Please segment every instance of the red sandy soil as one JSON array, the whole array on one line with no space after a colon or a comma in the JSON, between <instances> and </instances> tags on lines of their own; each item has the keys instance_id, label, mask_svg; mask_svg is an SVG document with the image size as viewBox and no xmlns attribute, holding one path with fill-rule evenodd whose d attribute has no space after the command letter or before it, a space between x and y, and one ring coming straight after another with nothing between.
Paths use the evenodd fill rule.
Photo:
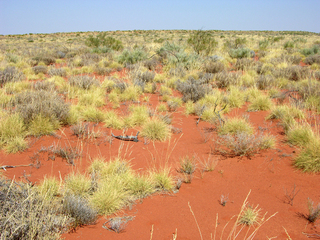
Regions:
<instances>
[{"instance_id":1,"label":"red sandy soil","mask_svg":"<svg viewBox=\"0 0 320 240\"><path fill-rule=\"evenodd\" d=\"M47 136L29 139L30 147L25 152L7 155L0 151L0 165L12 165L29 164L38 158L41 167L26 167L8 168L5 173L8 178L39 183L46 176L55 176L63 179L69 173L73 171L85 171L94 157L103 156L108 159L119 154L130 160L133 168L139 172L145 172L152 168L166 165L170 167L173 175L178 176L177 169L180 157L196 155L200 159L206 159L210 156L219 162L213 172L200 173L200 169L195 173L191 184L183 184L178 193L158 194L149 197L127 209L119 212L117 216L133 216L133 220L128 223L123 233L117 233L106 230L101 226L107 221L106 217L100 217L95 225L81 227L72 232L63 234L62 238L69 239L152 239L173 239L173 234L177 232L177 239L201 239L198 226L204 239L213 239L216 230L216 239L226 239L234 223L234 218L230 221L232 217L239 213L242 204L251 189L248 200L249 204L254 207L259 204L261 211L261 217L267 212L266 217L278 213L262 226L257 233L255 239L289 239L286 230L292 239L309 239L304 233L320 233L318 222L311 224L302 216L308 214L307 202L309 197L317 204L320 200L320 175L304 173L292 167L293 161L299 150L290 146L285 142L286 138L277 121L264 121L268 111L246 112L247 105L242 108L233 110L229 113L230 117L245 114L249 115L250 122L254 125L256 129L263 128L277 137L277 145L275 149L261 151L250 158L244 157L236 157L230 158L212 154L217 135L215 131L203 133L214 126L202 121L196 126L197 116L185 116L182 108L173 113L173 126L182 129L182 133L172 135L171 139L163 143L157 142L145 145L143 140L137 143L131 142L122 142L114 138L112 145L107 142L105 136L110 136L111 131L116 135L123 132L105 128L102 123L92 127L104 134L99 138L89 141L79 140L76 136L72 136L70 126L57 131L56 136ZM60 158L51 161L45 153L34 154L42 147L48 147L52 144L77 147L82 150L82 157L75 161L75 167ZM299 191L291 207L286 198L285 191L292 192L294 185ZM154 109L161 98L158 94L150 95L150 104ZM247 231L252 232L253 228L244 227L237 239L244 239L244 235ZM226 195L230 198L224 207L219 202L221 195ZM136 134L139 128L127 130L127 135ZM205 142L205 134L210 139ZM188 204L192 209L194 216L191 211ZM216 228L216 216L218 217Z\"/></svg>"}]
</instances>

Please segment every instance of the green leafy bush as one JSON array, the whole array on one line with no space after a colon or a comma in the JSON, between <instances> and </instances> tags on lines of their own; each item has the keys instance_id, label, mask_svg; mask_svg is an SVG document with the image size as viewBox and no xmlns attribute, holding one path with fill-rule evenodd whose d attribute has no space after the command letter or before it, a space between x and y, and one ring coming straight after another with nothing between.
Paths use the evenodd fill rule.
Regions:
<instances>
[{"instance_id":1,"label":"green leafy bush","mask_svg":"<svg viewBox=\"0 0 320 240\"><path fill-rule=\"evenodd\" d=\"M213 52L213 50L217 47L218 43L210 33L205 31L199 30L198 30L194 32L187 41L187 42L194 50L197 54L201 54L208 55Z\"/></svg>"},{"instance_id":2,"label":"green leafy bush","mask_svg":"<svg viewBox=\"0 0 320 240\"><path fill-rule=\"evenodd\" d=\"M143 50L139 48L137 48L131 51L127 49L124 50L118 57L118 62L122 64L134 64L136 63L144 60L147 59L147 53Z\"/></svg>"},{"instance_id":3,"label":"green leafy bush","mask_svg":"<svg viewBox=\"0 0 320 240\"><path fill-rule=\"evenodd\" d=\"M106 36L106 32L102 32L98 34L97 37L92 36L92 35L87 38L85 42L86 45L90 47L98 48L101 46L106 47L104 48L111 49L117 51L119 51L123 49L123 45L121 41L109 36L107 38Z\"/></svg>"}]
</instances>

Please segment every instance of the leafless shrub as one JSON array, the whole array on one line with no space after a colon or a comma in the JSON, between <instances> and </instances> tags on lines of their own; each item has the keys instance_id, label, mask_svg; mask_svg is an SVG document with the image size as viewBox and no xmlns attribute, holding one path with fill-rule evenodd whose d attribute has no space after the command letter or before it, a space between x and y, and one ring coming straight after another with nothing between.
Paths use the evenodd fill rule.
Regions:
<instances>
[{"instance_id":1,"label":"leafless shrub","mask_svg":"<svg viewBox=\"0 0 320 240\"><path fill-rule=\"evenodd\" d=\"M142 81L147 82L152 82L155 76L155 73L150 71L145 71L147 72L142 73L139 77Z\"/></svg>"},{"instance_id":2,"label":"leafless shrub","mask_svg":"<svg viewBox=\"0 0 320 240\"><path fill-rule=\"evenodd\" d=\"M167 101L167 104L170 112L173 112L177 110L179 106L179 103L175 101Z\"/></svg>"},{"instance_id":3,"label":"leafless shrub","mask_svg":"<svg viewBox=\"0 0 320 240\"><path fill-rule=\"evenodd\" d=\"M306 64L311 65L314 63L320 64L320 56L318 53L317 55L313 55L306 57L306 59L304 61Z\"/></svg>"},{"instance_id":4,"label":"leafless shrub","mask_svg":"<svg viewBox=\"0 0 320 240\"><path fill-rule=\"evenodd\" d=\"M293 188L289 193L286 188L284 191L285 191L285 196L288 204L291 204L289 205L293 206L293 203L294 199L298 193L299 193L300 189L298 190L297 191L295 183Z\"/></svg>"},{"instance_id":5,"label":"leafless shrub","mask_svg":"<svg viewBox=\"0 0 320 240\"><path fill-rule=\"evenodd\" d=\"M227 195L221 195L220 198L219 203L223 206L227 205L226 204L229 200L229 194Z\"/></svg>"},{"instance_id":6,"label":"leafless shrub","mask_svg":"<svg viewBox=\"0 0 320 240\"><path fill-rule=\"evenodd\" d=\"M52 153L54 158L54 160L56 156L66 160L68 164L75 165L74 160L80 157L81 155L81 150L76 147L67 147L69 146L62 147L59 145L54 145L52 149L51 148L49 154Z\"/></svg>"},{"instance_id":7,"label":"leafless shrub","mask_svg":"<svg viewBox=\"0 0 320 240\"><path fill-rule=\"evenodd\" d=\"M34 60L34 65L38 65L41 62L45 63L45 65L49 65L55 63L56 59L52 56L44 54L42 55L40 55L32 58L33 62Z\"/></svg>"},{"instance_id":8,"label":"leafless shrub","mask_svg":"<svg viewBox=\"0 0 320 240\"><path fill-rule=\"evenodd\" d=\"M150 70L154 71L156 68L160 63L160 61L156 58L154 56L154 58L147 60L143 62L143 65Z\"/></svg>"},{"instance_id":9,"label":"leafless shrub","mask_svg":"<svg viewBox=\"0 0 320 240\"><path fill-rule=\"evenodd\" d=\"M315 79L320 80L320 71L315 71L314 74Z\"/></svg>"},{"instance_id":10,"label":"leafless shrub","mask_svg":"<svg viewBox=\"0 0 320 240\"><path fill-rule=\"evenodd\" d=\"M70 222L69 218L61 213L61 207L54 202L49 202L39 195L37 191L29 185L24 183L0 179L0 214L1 218L0 225L1 239L57 239L62 232L66 231Z\"/></svg>"},{"instance_id":11,"label":"leafless shrub","mask_svg":"<svg viewBox=\"0 0 320 240\"><path fill-rule=\"evenodd\" d=\"M246 70L252 68L254 65L254 60L246 58L240 58L242 59L237 59L237 60L234 66L236 70Z\"/></svg>"},{"instance_id":12,"label":"leafless shrub","mask_svg":"<svg viewBox=\"0 0 320 240\"><path fill-rule=\"evenodd\" d=\"M54 83L53 82L43 81L38 81L33 84L34 91L35 90L39 91L41 90L50 91L54 91L56 87Z\"/></svg>"},{"instance_id":13,"label":"leafless shrub","mask_svg":"<svg viewBox=\"0 0 320 240\"><path fill-rule=\"evenodd\" d=\"M67 75L67 73L65 69L61 68L51 68L48 70L48 74L51 76L55 76L66 77Z\"/></svg>"},{"instance_id":14,"label":"leafless shrub","mask_svg":"<svg viewBox=\"0 0 320 240\"><path fill-rule=\"evenodd\" d=\"M187 183L191 183L193 175L193 174L195 171L197 166L196 163L194 155L191 159L189 156L186 156L181 159L180 160L180 167L176 170L180 173L184 175L184 182Z\"/></svg>"},{"instance_id":15,"label":"leafless shrub","mask_svg":"<svg viewBox=\"0 0 320 240\"><path fill-rule=\"evenodd\" d=\"M29 91L20 93L16 95L15 101L16 111L19 112L25 123L30 123L36 116L40 114L44 117L47 117L52 120L62 122L60 123L65 124L68 122L69 112L69 105L55 92L49 92L41 90L39 91Z\"/></svg>"},{"instance_id":16,"label":"leafless shrub","mask_svg":"<svg viewBox=\"0 0 320 240\"><path fill-rule=\"evenodd\" d=\"M226 68L224 64L222 62L218 61L216 62L211 61L207 62L204 66L204 71L207 73L216 73L224 71Z\"/></svg>"},{"instance_id":17,"label":"leafless shrub","mask_svg":"<svg viewBox=\"0 0 320 240\"><path fill-rule=\"evenodd\" d=\"M259 134L250 134L252 135L242 132L240 132L233 135L230 134L226 135L220 135L216 142L217 143L219 147L218 152L219 152L223 155L230 156L230 157L237 156L245 156L249 157L254 154L258 152L261 149L263 141L263 135Z\"/></svg>"},{"instance_id":18,"label":"leafless shrub","mask_svg":"<svg viewBox=\"0 0 320 240\"><path fill-rule=\"evenodd\" d=\"M101 134L99 130L97 131L91 128L90 130L89 125L89 123L85 123L81 122L75 125L71 126L70 130L72 131L73 135L75 135L79 138L84 139L94 139L100 136Z\"/></svg>"},{"instance_id":19,"label":"leafless shrub","mask_svg":"<svg viewBox=\"0 0 320 240\"><path fill-rule=\"evenodd\" d=\"M171 77L176 76L174 77L179 77L183 78L186 74L186 70L182 67L178 67L176 68L172 68L169 70L169 74Z\"/></svg>"},{"instance_id":20,"label":"leafless shrub","mask_svg":"<svg viewBox=\"0 0 320 240\"><path fill-rule=\"evenodd\" d=\"M81 60L81 66L87 66L92 65L100 61L101 58L99 54L93 53L87 53L85 54L84 54L80 56Z\"/></svg>"},{"instance_id":21,"label":"leafless shrub","mask_svg":"<svg viewBox=\"0 0 320 240\"><path fill-rule=\"evenodd\" d=\"M112 71L112 69L103 67L96 66L94 69L94 72L99 75L109 75Z\"/></svg>"},{"instance_id":22,"label":"leafless shrub","mask_svg":"<svg viewBox=\"0 0 320 240\"><path fill-rule=\"evenodd\" d=\"M75 228L79 226L86 225L94 224L97 218L97 211L93 209L91 207L86 199L80 196L72 195L68 195L64 198L63 203L63 213L70 216L74 219L73 224L72 224L74 229Z\"/></svg>"},{"instance_id":23,"label":"leafless shrub","mask_svg":"<svg viewBox=\"0 0 320 240\"><path fill-rule=\"evenodd\" d=\"M172 114L168 113L167 113L163 115L159 114L161 115L157 115L158 118L164 122L169 125L172 123Z\"/></svg>"},{"instance_id":24,"label":"leafless shrub","mask_svg":"<svg viewBox=\"0 0 320 240\"><path fill-rule=\"evenodd\" d=\"M48 72L48 68L47 66L39 65L40 66L36 66L32 67L32 69L36 75L37 74L41 73L46 74Z\"/></svg>"},{"instance_id":25,"label":"leafless shrub","mask_svg":"<svg viewBox=\"0 0 320 240\"><path fill-rule=\"evenodd\" d=\"M230 86L231 85L236 85L238 82L241 75L237 72L233 73L234 72L230 72L222 71L224 72L220 72L216 74L215 74L214 78L215 80L215 84L216 84L218 88L226 88Z\"/></svg>"},{"instance_id":26,"label":"leafless shrub","mask_svg":"<svg viewBox=\"0 0 320 240\"><path fill-rule=\"evenodd\" d=\"M209 93L211 89L209 85L208 87L208 84L203 84L202 81L196 80L192 78L190 78L185 82L181 82L179 79L177 82L177 90L180 91L183 95L182 101L186 102L189 100L195 102L202 98L203 97L208 93Z\"/></svg>"},{"instance_id":27,"label":"leafless shrub","mask_svg":"<svg viewBox=\"0 0 320 240\"><path fill-rule=\"evenodd\" d=\"M14 82L21 81L24 77L23 73L19 72L15 67L6 67L2 72L0 69L0 85L3 86L3 84L7 83L8 82Z\"/></svg>"},{"instance_id":28,"label":"leafless shrub","mask_svg":"<svg viewBox=\"0 0 320 240\"><path fill-rule=\"evenodd\" d=\"M115 88L119 89L122 94L128 86L129 85L125 82L120 80L115 80L115 83L114 88Z\"/></svg>"},{"instance_id":29,"label":"leafless shrub","mask_svg":"<svg viewBox=\"0 0 320 240\"><path fill-rule=\"evenodd\" d=\"M256 80L256 84L258 89L263 90L265 90L273 87L274 85L275 87L276 82L275 78L273 76L269 75L259 75L259 76Z\"/></svg>"},{"instance_id":30,"label":"leafless shrub","mask_svg":"<svg viewBox=\"0 0 320 240\"><path fill-rule=\"evenodd\" d=\"M102 227L110 231L113 231L117 233L120 233L124 231L127 225L128 221L130 221L134 219L134 217L131 217L127 216L125 217L117 217L111 218L106 222L104 223Z\"/></svg>"},{"instance_id":31,"label":"leafless shrub","mask_svg":"<svg viewBox=\"0 0 320 240\"><path fill-rule=\"evenodd\" d=\"M308 221L312 223L316 221L319 218L320 214L320 204L317 205L317 207L314 207L314 202L310 199L308 199L308 211L309 211L307 216L306 217Z\"/></svg>"},{"instance_id":32,"label":"leafless shrub","mask_svg":"<svg viewBox=\"0 0 320 240\"><path fill-rule=\"evenodd\" d=\"M91 86L98 86L100 84L98 80L93 77L87 75L83 75L81 76L73 76L69 78L69 81L70 85L79 87L88 90L86 89L90 89Z\"/></svg>"},{"instance_id":33,"label":"leafless shrub","mask_svg":"<svg viewBox=\"0 0 320 240\"><path fill-rule=\"evenodd\" d=\"M283 77L293 81L297 81L310 77L310 73L309 69L301 66L292 66L282 69L274 69L272 72L272 73L276 78L280 77Z\"/></svg>"},{"instance_id":34,"label":"leafless shrub","mask_svg":"<svg viewBox=\"0 0 320 240\"><path fill-rule=\"evenodd\" d=\"M214 74L210 73L199 72L198 75L201 82L208 84L213 80L214 76Z\"/></svg>"},{"instance_id":35,"label":"leafless shrub","mask_svg":"<svg viewBox=\"0 0 320 240\"><path fill-rule=\"evenodd\" d=\"M144 82L144 81L139 79L135 79L133 83L134 85L140 87L143 93L143 90L144 92L146 82Z\"/></svg>"}]
</instances>

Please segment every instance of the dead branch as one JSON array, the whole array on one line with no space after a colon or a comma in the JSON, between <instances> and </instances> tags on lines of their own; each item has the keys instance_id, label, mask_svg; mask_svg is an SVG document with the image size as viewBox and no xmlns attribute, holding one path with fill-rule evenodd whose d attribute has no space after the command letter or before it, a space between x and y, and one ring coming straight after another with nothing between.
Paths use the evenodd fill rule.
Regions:
<instances>
[{"instance_id":1,"label":"dead branch","mask_svg":"<svg viewBox=\"0 0 320 240\"><path fill-rule=\"evenodd\" d=\"M26 167L33 166L33 164L29 164L27 165L14 165L16 166L12 165L8 165L0 166L0 168L4 169L6 171L7 168L11 168L22 167Z\"/></svg>"}]
</instances>

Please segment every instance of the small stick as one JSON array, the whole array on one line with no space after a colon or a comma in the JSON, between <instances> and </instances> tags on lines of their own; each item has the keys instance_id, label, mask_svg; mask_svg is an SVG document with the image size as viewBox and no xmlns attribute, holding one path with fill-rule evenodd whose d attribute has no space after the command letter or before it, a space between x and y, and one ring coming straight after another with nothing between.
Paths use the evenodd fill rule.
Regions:
<instances>
[{"instance_id":1,"label":"small stick","mask_svg":"<svg viewBox=\"0 0 320 240\"><path fill-rule=\"evenodd\" d=\"M30 165L15 165L17 166L12 165L8 165L0 166L0 168L4 169L6 172L6 168L10 168L23 167L33 166L33 164L28 164Z\"/></svg>"}]
</instances>

